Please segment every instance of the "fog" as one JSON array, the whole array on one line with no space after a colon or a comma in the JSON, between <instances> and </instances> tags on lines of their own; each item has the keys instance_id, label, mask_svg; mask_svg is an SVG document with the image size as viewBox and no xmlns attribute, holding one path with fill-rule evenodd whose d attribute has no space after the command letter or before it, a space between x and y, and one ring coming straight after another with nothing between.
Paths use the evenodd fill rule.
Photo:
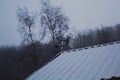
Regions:
<instances>
[{"instance_id":1,"label":"fog","mask_svg":"<svg viewBox=\"0 0 120 80\"><path fill-rule=\"evenodd\" d=\"M96 27L100 27L101 24L105 26L114 25L120 22L120 1L118 0L51 0L53 5L57 5L62 7L63 11L70 19L70 28L74 29L75 30L84 30L91 29ZM39 11L40 5L40 0L6 0L1 0L0 3L0 46L3 45L16 45L20 44L21 40L21 38L18 32L17 31L17 27L18 23L17 20L16 11L18 6L23 7L28 7L29 11Z\"/></svg>"}]
</instances>

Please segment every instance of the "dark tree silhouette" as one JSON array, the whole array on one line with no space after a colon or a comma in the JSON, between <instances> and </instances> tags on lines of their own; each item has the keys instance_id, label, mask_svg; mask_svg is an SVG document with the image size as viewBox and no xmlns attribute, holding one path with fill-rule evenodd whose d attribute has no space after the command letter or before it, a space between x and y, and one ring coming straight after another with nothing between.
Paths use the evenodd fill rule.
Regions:
<instances>
[{"instance_id":1,"label":"dark tree silhouette","mask_svg":"<svg viewBox=\"0 0 120 80\"><path fill-rule=\"evenodd\" d=\"M33 53L30 53L30 56L32 57L34 64L35 69L37 67L36 52L37 46L37 42L33 37L33 30L32 32L33 29L32 28L36 26L34 26L35 22L35 16L32 15L31 17L30 15L27 8L26 7L24 8L18 8L17 12L18 22L19 22L18 29L19 32L23 38L23 41L29 43L31 46L32 44L31 52Z\"/></svg>"},{"instance_id":2,"label":"dark tree silhouette","mask_svg":"<svg viewBox=\"0 0 120 80\"><path fill-rule=\"evenodd\" d=\"M116 40L120 40L120 24L117 24L115 27L115 36L116 34L115 38Z\"/></svg>"}]
</instances>

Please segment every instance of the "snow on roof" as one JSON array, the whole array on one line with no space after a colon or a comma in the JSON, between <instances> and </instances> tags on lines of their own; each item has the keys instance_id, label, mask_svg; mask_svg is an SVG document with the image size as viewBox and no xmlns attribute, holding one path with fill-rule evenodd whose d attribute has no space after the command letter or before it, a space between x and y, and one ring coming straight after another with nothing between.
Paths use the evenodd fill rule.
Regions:
<instances>
[{"instance_id":1,"label":"snow on roof","mask_svg":"<svg viewBox=\"0 0 120 80\"><path fill-rule=\"evenodd\" d=\"M120 42L112 42L107 44L99 45L83 48L71 50L65 51L59 56L53 60L52 61L42 68L38 70L26 79L27 80L100 80L102 78L111 78L113 76L120 76L120 44L119 44Z\"/></svg>"}]
</instances>

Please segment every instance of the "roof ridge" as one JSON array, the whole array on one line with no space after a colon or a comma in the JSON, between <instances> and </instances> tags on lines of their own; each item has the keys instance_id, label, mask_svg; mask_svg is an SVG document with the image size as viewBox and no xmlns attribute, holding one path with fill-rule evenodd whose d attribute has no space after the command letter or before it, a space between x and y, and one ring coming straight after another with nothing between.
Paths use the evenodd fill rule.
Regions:
<instances>
[{"instance_id":1,"label":"roof ridge","mask_svg":"<svg viewBox=\"0 0 120 80\"><path fill-rule=\"evenodd\" d=\"M118 44L120 43L120 41L114 41L116 42L112 42L101 44L94 45L86 47L74 49L63 51L61 54L67 52L71 52L83 50L92 48L105 46L109 45ZM61 53L57 53L59 54Z\"/></svg>"}]
</instances>

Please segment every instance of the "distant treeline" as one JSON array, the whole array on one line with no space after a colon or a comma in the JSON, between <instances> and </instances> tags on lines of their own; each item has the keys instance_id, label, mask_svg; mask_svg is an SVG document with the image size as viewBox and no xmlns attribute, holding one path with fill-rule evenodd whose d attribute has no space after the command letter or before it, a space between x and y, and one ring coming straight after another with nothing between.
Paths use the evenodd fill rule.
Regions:
<instances>
[{"instance_id":1,"label":"distant treeline","mask_svg":"<svg viewBox=\"0 0 120 80\"><path fill-rule=\"evenodd\" d=\"M14 46L1 46L0 49L0 80L24 80L24 78L25 78L37 69L43 66L44 65L54 57L56 53L60 52L58 51L60 50L56 49L49 44L43 44L39 43L39 46L38 44L37 49L33 48L33 46L31 44L19 46L18 47ZM34 64L36 63L37 65ZM35 55L37 56L34 56Z\"/></svg>"},{"instance_id":2,"label":"distant treeline","mask_svg":"<svg viewBox=\"0 0 120 80\"><path fill-rule=\"evenodd\" d=\"M79 48L95 45L102 44L111 42L118 41L120 40L120 24L118 24L114 26L103 27L103 25L100 29L98 28L94 29L96 30L89 30L88 32L84 33L78 33L76 37L73 39L73 44L72 42L73 46L71 47L75 48Z\"/></svg>"},{"instance_id":3,"label":"distant treeline","mask_svg":"<svg viewBox=\"0 0 120 80\"><path fill-rule=\"evenodd\" d=\"M21 44L20 46L1 46L0 49L0 80L23 80L25 78L37 69L40 68L48 62L59 52L60 52L60 48L57 48L53 46L51 42L50 42L46 44L41 43L36 41L37 47L33 47L32 44L28 44L24 45ZM119 25L108 27L102 27L101 29L89 30L88 32L84 33L78 33L76 37L73 40L71 37L69 45L72 45L70 46L66 46L64 49L64 50L76 48L80 48L84 47L89 46L100 44L102 44L115 41L119 41L120 39L120 24L117 24Z\"/></svg>"}]
</instances>

